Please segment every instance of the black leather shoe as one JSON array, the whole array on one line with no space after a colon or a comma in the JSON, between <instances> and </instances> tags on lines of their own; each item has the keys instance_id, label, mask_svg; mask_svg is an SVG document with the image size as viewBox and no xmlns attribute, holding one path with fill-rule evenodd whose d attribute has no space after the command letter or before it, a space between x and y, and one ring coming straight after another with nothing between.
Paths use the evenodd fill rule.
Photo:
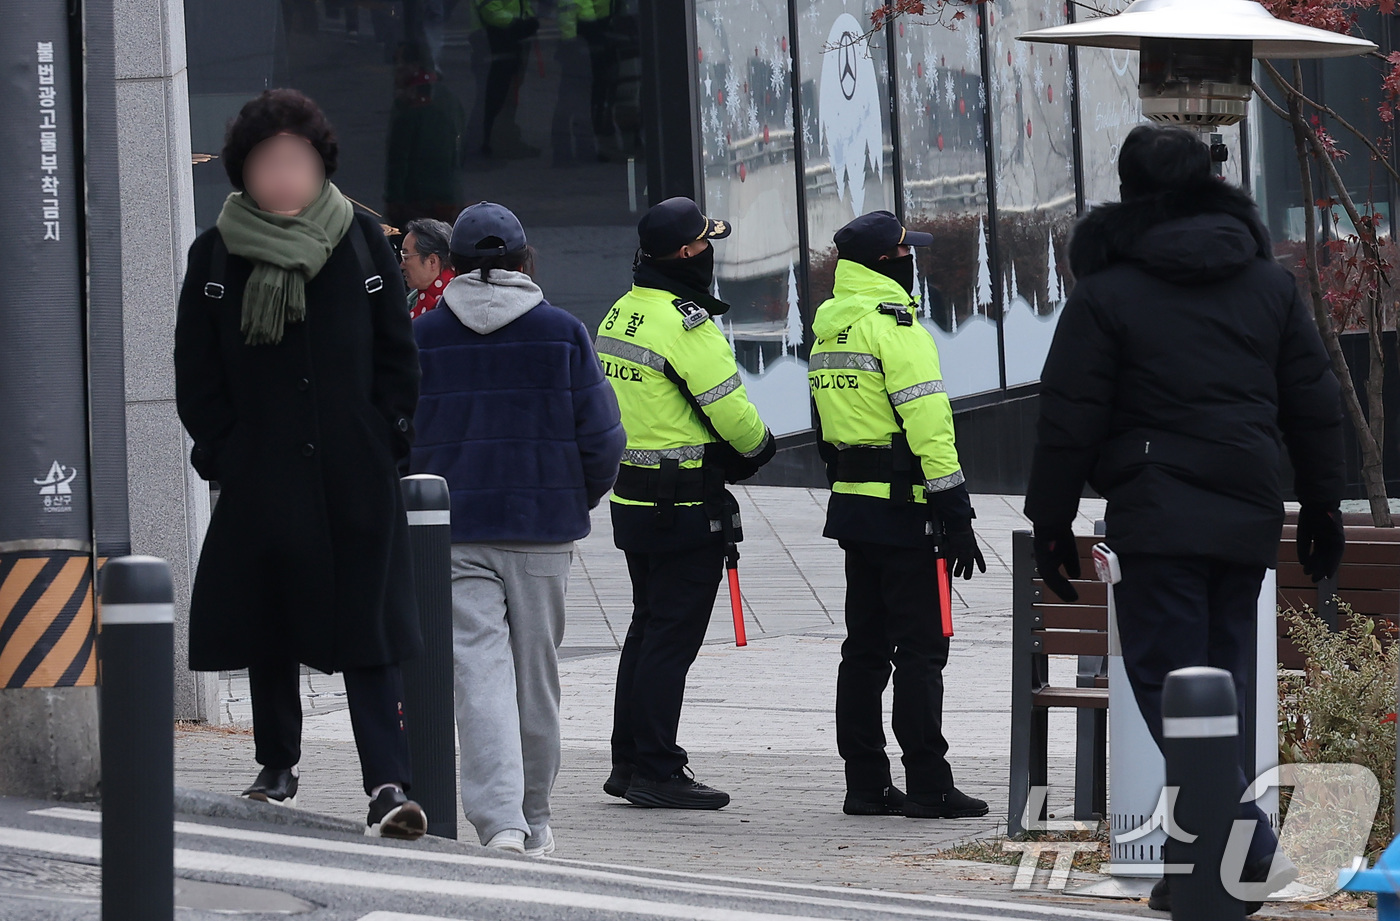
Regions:
<instances>
[{"instance_id":1,"label":"black leather shoe","mask_svg":"<svg viewBox=\"0 0 1400 921\"><path fill-rule=\"evenodd\" d=\"M243 797L252 800L295 808L299 781L289 768L275 769L263 767L258 775L253 785L243 792Z\"/></svg>"},{"instance_id":2,"label":"black leather shoe","mask_svg":"<svg viewBox=\"0 0 1400 921\"><path fill-rule=\"evenodd\" d=\"M843 808L844 814L856 816L896 816L905 814L907 798L903 792L892 786L887 786L881 791L869 793L848 792L845 798Z\"/></svg>"},{"instance_id":3,"label":"black leather shoe","mask_svg":"<svg viewBox=\"0 0 1400 921\"><path fill-rule=\"evenodd\" d=\"M906 801L904 815L910 818L968 818L986 816L989 811L989 806L985 801L971 797L953 788L947 793L916 796L909 796Z\"/></svg>"},{"instance_id":4,"label":"black leather shoe","mask_svg":"<svg viewBox=\"0 0 1400 921\"><path fill-rule=\"evenodd\" d=\"M1168 878L1164 876L1155 883L1151 890L1147 904L1149 909L1161 912L1171 912L1170 894Z\"/></svg>"},{"instance_id":5,"label":"black leather shoe","mask_svg":"<svg viewBox=\"0 0 1400 921\"><path fill-rule=\"evenodd\" d=\"M603 785L603 789L606 794L619 798L625 798L628 789L632 783L634 772L633 766L627 764L615 763L612 767L611 773Z\"/></svg>"},{"instance_id":6,"label":"black leather shoe","mask_svg":"<svg viewBox=\"0 0 1400 921\"><path fill-rule=\"evenodd\" d=\"M652 780L643 776L639 773L634 775L625 797L631 804L653 808L708 810L717 810L729 804L731 798L727 793L712 788L693 779L686 771L682 770L661 781Z\"/></svg>"}]
</instances>

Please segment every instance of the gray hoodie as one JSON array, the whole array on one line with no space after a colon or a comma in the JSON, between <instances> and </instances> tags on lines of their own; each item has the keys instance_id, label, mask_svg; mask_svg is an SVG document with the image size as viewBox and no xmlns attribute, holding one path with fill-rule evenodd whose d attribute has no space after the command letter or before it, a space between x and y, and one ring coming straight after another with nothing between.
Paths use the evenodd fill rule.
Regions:
<instances>
[{"instance_id":1,"label":"gray hoodie","mask_svg":"<svg viewBox=\"0 0 1400 921\"><path fill-rule=\"evenodd\" d=\"M527 274L492 268L489 274L489 281L483 281L479 270L456 276L444 290L442 301L463 324L480 335L490 334L508 325L543 302L543 292Z\"/></svg>"}]
</instances>

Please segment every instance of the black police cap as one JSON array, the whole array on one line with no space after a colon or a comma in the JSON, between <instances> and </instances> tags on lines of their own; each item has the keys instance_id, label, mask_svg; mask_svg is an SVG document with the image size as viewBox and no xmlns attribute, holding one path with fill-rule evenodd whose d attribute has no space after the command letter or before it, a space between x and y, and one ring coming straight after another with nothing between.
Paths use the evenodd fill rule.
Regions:
<instances>
[{"instance_id":1,"label":"black police cap","mask_svg":"<svg viewBox=\"0 0 1400 921\"><path fill-rule=\"evenodd\" d=\"M907 230L891 212L882 210L861 215L838 230L833 237L840 258L862 263L874 262L901 245L915 247L932 245L933 239L932 234Z\"/></svg>"},{"instance_id":2,"label":"black police cap","mask_svg":"<svg viewBox=\"0 0 1400 921\"><path fill-rule=\"evenodd\" d=\"M646 256L659 257L669 256L688 244L703 239L722 239L730 235L733 226L725 221L706 218L693 200L683 197L673 197L654 206L642 217L637 226L641 250Z\"/></svg>"}]
</instances>

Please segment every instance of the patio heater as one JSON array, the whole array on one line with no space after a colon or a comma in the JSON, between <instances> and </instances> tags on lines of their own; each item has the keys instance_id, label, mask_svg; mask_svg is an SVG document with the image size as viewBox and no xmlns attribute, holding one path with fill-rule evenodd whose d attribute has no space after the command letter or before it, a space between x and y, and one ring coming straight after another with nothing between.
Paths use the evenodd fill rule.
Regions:
<instances>
[{"instance_id":1,"label":"patio heater","mask_svg":"<svg viewBox=\"0 0 1400 921\"><path fill-rule=\"evenodd\" d=\"M1219 128L1239 123L1248 113L1254 59L1311 59L1357 55L1377 50L1368 40L1278 20L1254 0L1138 0L1116 14L1028 32L1018 37L1021 41L1139 51L1139 93L1143 115L1148 121L1198 130L1208 140L1218 175L1228 154ZM1152 740L1127 683L1120 650L1116 649L1116 623L1110 623L1109 675L1110 689L1110 871L1117 879L1097 894L1137 896L1162 872L1164 766L1161 753ZM1267 572L1257 605L1257 654L1252 693L1246 696L1245 736L1254 758L1253 777L1277 763L1277 661L1275 617L1275 573ZM1260 796L1258 805L1277 826L1278 801L1276 788Z\"/></svg>"}]
</instances>

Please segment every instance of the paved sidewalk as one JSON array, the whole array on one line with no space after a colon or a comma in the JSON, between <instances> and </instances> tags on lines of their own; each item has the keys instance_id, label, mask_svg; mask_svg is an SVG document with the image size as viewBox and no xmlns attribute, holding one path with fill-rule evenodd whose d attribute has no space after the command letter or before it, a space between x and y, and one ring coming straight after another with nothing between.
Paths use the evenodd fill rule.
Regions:
<instances>
[{"instance_id":1,"label":"paved sidewalk","mask_svg":"<svg viewBox=\"0 0 1400 921\"><path fill-rule=\"evenodd\" d=\"M1009 874L956 864L933 867L926 854L968 838L989 836L1004 825L1009 727L1011 532L1026 525L1018 497L974 497L988 572L955 587L955 637L946 677L946 731L960 788L991 801L993 814L982 820L942 821L852 818L840 813L844 784L834 736L834 688L841 640L844 585L841 551L822 536L826 491L751 486L735 490L743 509L746 538L741 566L749 647L734 648L728 599L722 588L704 648L691 673L680 733L698 777L732 793L733 805L715 814L639 810L604 795L617 652L630 615L630 590L622 554L612 546L606 507L594 515L595 532L578 547L570 587L562 678L564 767L554 796L558 857L677 870L912 891L985 890L993 876L1005 887ZM312 675L309 679L301 803L305 809L362 820L364 804L348 716L336 700L344 691L335 677ZM254 777L251 734L235 725L180 734L177 784L236 793ZM1072 799L1072 714L1052 714L1052 736L1061 740L1051 766L1051 812ZM246 685L229 678L228 715L247 725ZM1088 534L1102 503L1086 502L1077 528ZM459 818L464 837L472 830Z\"/></svg>"}]
</instances>

